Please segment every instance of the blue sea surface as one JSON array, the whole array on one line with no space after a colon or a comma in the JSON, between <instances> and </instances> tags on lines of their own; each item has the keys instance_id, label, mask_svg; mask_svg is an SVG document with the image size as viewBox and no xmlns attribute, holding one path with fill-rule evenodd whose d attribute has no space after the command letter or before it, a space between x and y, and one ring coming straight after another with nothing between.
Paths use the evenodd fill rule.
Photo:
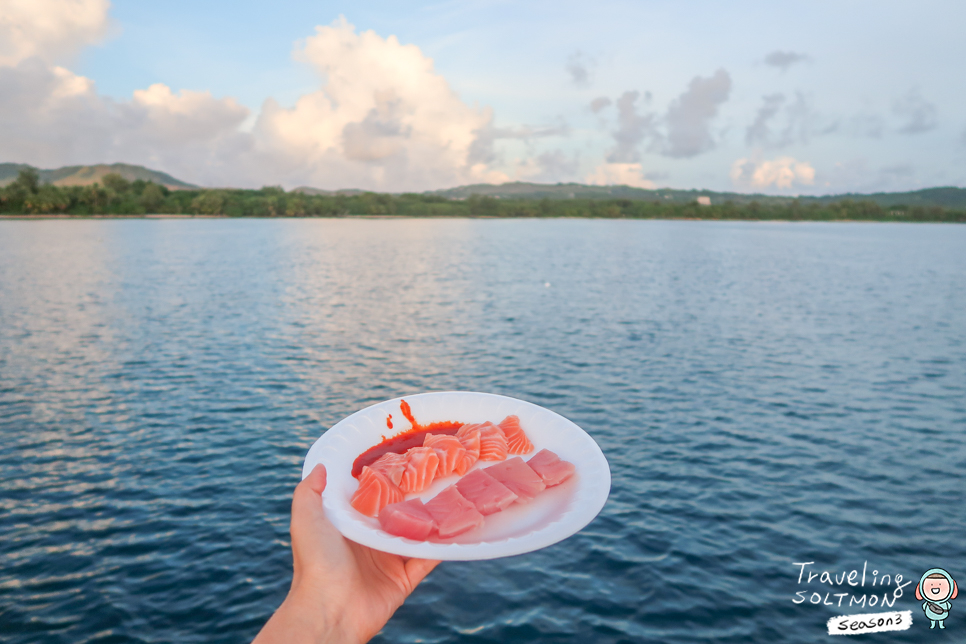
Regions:
<instances>
[{"instance_id":1,"label":"blue sea surface","mask_svg":"<svg viewBox=\"0 0 966 644\"><path fill-rule=\"evenodd\" d=\"M827 639L826 620L838 614L912 610L911 630L866 636L878 642L961 641L966 634L966 595L955 600L946 631L930 631L913 590L924 570L942 566L966 584L966 225L548 220L306 220L117 220L0 221L0 640L13 643L244 642L252 638L282 600L290 583L289 506L306 450L328 427L362 407L388 398L430 390L486 390L549 407L584 428L600 444L614 475L611 495L601 514L582 532L550 548L513 558L440 564L390 621L377 642L815 642ZM865 570L865 586L834 585L834 576ZM833 572L833 585L809 577L808 572Z\"/></svg>"}]
</instances>

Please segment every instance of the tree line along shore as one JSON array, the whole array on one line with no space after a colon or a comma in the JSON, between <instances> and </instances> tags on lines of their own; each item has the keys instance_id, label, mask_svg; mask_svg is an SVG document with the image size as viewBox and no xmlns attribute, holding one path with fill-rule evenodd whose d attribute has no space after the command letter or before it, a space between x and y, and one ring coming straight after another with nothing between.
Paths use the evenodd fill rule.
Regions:
<instances>
[{"instance_id":1,"label":"tree line along shore","mask_svg":"<svg viewBox=\"0 0 966 644\"><path fill-rule=\"evenodd\" d=\"M0 190L0 215L134 216L152 214L197 215L236 217L335 217L360 215L434 217L538 217L829 221L835 220L966 223L966 211L935 206L882 206L870 201L845 200L828 203L800 203L797 199L775 204L725 202L711 205L623 199L504 199L475 195L462 199L452 199L437 195L371 193L320 195L286 192L281 187L265 187L257 190L227 189L171 190L153 182L141 180L129 181L117 173L103 176L103 182L85 186L60 187L41 183L35 170L21 170L15 180Z\"/></svg>"}]
</instances>

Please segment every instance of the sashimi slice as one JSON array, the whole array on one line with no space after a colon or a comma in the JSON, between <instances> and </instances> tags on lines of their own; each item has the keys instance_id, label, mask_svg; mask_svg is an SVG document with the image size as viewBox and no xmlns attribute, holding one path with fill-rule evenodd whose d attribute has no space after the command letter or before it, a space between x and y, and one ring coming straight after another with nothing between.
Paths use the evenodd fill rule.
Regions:
<instances>
[{"instance_id":1,"label":"sashimi slice","mask_svg":"<svg viewBox=\"0 0 966 644\"><path fill-rule=\"evenodd\" d=\"M525 503L533 499L537 494L545 489L546 485L540 476L524 462L522 458L518 456L481 470L477 470L488 474L501 483L518 496L518 502Z\"/></svg>"},{"instance_id":2,"label":"sashimi slice","mask_svg":"<svg viewBox=\"0 0 966 644\"><path fill-rule=\"evenodd\" d=\"M446 538L459 535L483 524L485 518L477 509L475 505L462 496L455 484L448 487L423 506L435 520L440 538Z\"/></svg>"},{"instance_id":3,"label":"sashimi slice","mask_svg":"<svg viewBox=\"0 0 966 644\"><path fill-rule=\"evenodd\" d=\"M436 527L436 523L432 516L425 508L421 500L417 497L409 500L391 504L384 507L379 513L378 518L383 530L393 535L420 541L425 541Z\"/></svg>"},{"instance_id":4,"label":"sashimi slice","mask_svg":"<svg viewBox=\"0 0 966 644\"><path fill-rule=\"evenodd\" d=\"M506 438L502 430L496 425L491 422L484 422L486 423L463 425L457 433L457 438L463 434L478 429L480 432L480 438L481 442L479 460L488 461L501 461L506 459L508 453Z\"/></svg>"},{"instance_id":5,"label":"sashimi slice","mask_svg":"<svg viewBox=\"0 0 966 644\"><path fill-rule=\"evenodd\" d=\"M457 431L455 435L459 438L463 438L463 437L468 435L475 431L479 430L483 423L468 423L462 425Z\"/></svg>"},{"instance_id":6,"label":"sashimi slice","mask_svg":"<svg viewBox=\"0 0 966 644\"><path fill-rule=\"evenodd\" d=\"M544 448L527 461L527 465L542 478L547 487L551 487L560 484L569 478L575 471L575 466L571 463L561 459L553 452Z\"/></svg>"},{"instance_id":7,"label":"sashimi slice","mask_svg":"<svg viewBox=\"0 0 966 644\"><path fill-rule=\"evenodd\" d=\"M432 448L439 458L439 464L436 473L437 478L448 476L452 474L456 468L463 460L467 451L458 438L452 435L440 435L426 434L423 445Z\"/></svg>"},{"instance_id":8,"label":"sashimi slice","mask_svg":"<svg viewBox=\"0 0 966 644\"><path fill-rule=\"evenodd\" d=\"M455 466L454 471L461 476L465 474L479 459L481 441L480 438L480 433L478 429L474 429L463 434L462 437L458 432L457 437L466 451L463 457Z\"/></svg>"},{"instance_id":9,"label":"sashimi slice","mask_svg":"<svg viewBox=\"0 0 966 644\"><path fill-rule=\"evenodd\" d=\"M366 466L362 471L359 477L359 486L349 503L358 511L367 516L376 517L382 508L389 504L402 501L404 496L400 489L389 480L385 475Z\"/></svg>"},{"instance_id":10,"label":"sashimi slice","mask_svg":"<svg viewBox=\"0 0 966 644\"><path fill-rule=\"evenodd\" d=\"M457 489L467 500L471 501L481 514L488 515L503 510L518 498L514 492L483 470L478 469L471 472L456 482Z\"/></svg>"},{"instance_id":11,"label":"sashimi slice","mask_svg":"<svg viewBox=\"0 0 966 644\"><path fill-rule=\"evenodd\" d=\"M402 476L399 488L405 494L421 492L431 485L435 477L439 462L439 458L432 447L415 447L407 450L406 455L407 460L405 469Z\"/></svg>"},{"instance_id":12,"label":"sashimi slice","mask_svg":"<svg viewBox=\"0 0 966 644\"><path fill-rule=\"evenodd\" d=\"M503 432L506 438L509 454L514 455L526 454L532 452L534 447L524 432L520 424L519 416L514 415L510 415L500 422L498 426Z\"/></svg>"},{"instance_id":13,"label":"sashimi slice","mask_svg":"<svg viewBox=\"0 0 966 644\"><path fill-rule=\"evenodd\" d=\"M501 429L490 421L482 425L480 429L481 435L481 447L479 460L486 461L501 461L507 459L508 451L506 437Z\"/></svg>"},{"instance_id":14,"label":"sashimi slice","mask_svg":"<svg viewBox=\"0 0 966 644\"><path fill-rule=\"evenodd\" d=\"M400 484L402 476L406 468L407 458L405 454L399 454L390 452L385 454L375 461L369 466L374 470L384 474L397 486Z\"/></svg>"}]
</instances>

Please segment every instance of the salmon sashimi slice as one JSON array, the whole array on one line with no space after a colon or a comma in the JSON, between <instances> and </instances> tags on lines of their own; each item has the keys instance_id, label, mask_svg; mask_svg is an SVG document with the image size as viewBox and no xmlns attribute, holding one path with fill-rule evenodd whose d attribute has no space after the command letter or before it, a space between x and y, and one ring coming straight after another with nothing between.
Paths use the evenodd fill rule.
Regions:
<instances>
[{"instance_id":1,"label":"salmon sashimi slice","mask_svg":"<svg viewBox=\"0 0 966 644\"><path fill-rule=\"evenodd\" d=\"M484 470L479 469L471 472L456 482L456 486L459 491L467 500L471 501L479 512L485 516L503 510L519 498L512 490L490 475Z\"/></svg>"},{"instance_id":2,"label":"salmon sashimi slice","mask_svg":"<svg viewBox=\"0 0 966 644\"><path fill-rule=\"evenodd\" d=\"M479 512L474 504L462 496L455 484L448 487L431 500L425 504L425 508L435 521L440 539L459 535L483 524L484 516Z\"/></svg>"},{"instance_id":3,"label":"salmon sashimi slice","mask_svg":"<svg viewBox=\"0 0 966 644\"><path fill-rule=\"evenodd\" d=\"M479 460L488 461L501 461L506 459L508 453L506 437L501 429L490 421L485 423L465 425L460 428L457 433L457 437L461 437L461 433L474 431L478 429L480 433L480 451Z\"/></svg>"},{"instance_id":4,"label":"salmon sashimi slice","mask_svg":"<svg viewBox=\"0 0 966 644\"><path fill-rule=\"evenodd\" d=\"M502 430L496 425L491 422L483 423L480 429L481 437L481 447L479 460L486 461L501 461L506 459L508 454L508 450L506 438Z\"/></svg>"},{"instance_id":5,"label":"salmon sashimi slice","mask_svg":"<svg viewBox=\"0 0 966 644\"><path fill-rule=\"evenodd\" d=\"M456 436L450 435L440 435L426 434L424 441L423 446L432 448L439 458L439 464L436 473L436 478L439 478L451 475L456 469L457 465L461 463L465 456L467 450Z\"/></svg>"},{"instance_id":6,"label":"salmon sashimi slice","mask_svg":"<svg viewBox=\"0 0 966 644\"><path fill-rule=\"evenodd\" d=\"M476 470L490 475L505 486L519 497L517 502L525 503L531 500L546 488L543 479L518 456L481 470Z\"/></svg>"},{"instance_id":7,"label":"salmon sashimi slice","mask_svg":"<svg viewBox=\"0 0 966 644\"><path fill-rule=\"evenodd\" d=\"M349 503L358 511L367 516L376 517L385 506L393 503L397 503L403 500L404 496L400 488L393 484L387 476L366 466L359 475L359 486Z\"/></svg>"},{"instance_id":8,"label":"salmon sashimi slice","mask_svg":"<svg viewBox=\"0 0 966 644\"><path fill-rule=\"evenodd\" d=\"M575 466L571 463L561 459L553 452L544 448L527 461L527 465L542 478L547 487L551 487L562 483L575 473Z\"/></svg>"},{"instance_id":9,"label":"salmon sashimi slice","mask_svg":"<svg viewBox=\"0 0 966 644\"><path fill-rule=\"evenodd\" d=\"M535 448L528 438L521 427L519 417L515 415L510 415L500 422L498 426L503 432L507 441L508 453L512 455L517 455L530 453Z\"/></svg>"},{"instance_id":10,"label":"salmon sashimi slice","mask_svg":"<svg viewBox=\"0 0 966 644\"><path fill-rule=\"evenodd\" d=\"M429 447L416 447L408 449L406 455L407 460L405 469L402 476L399 488L404 494L417 493L421 492L431 485L435 477L440 460L433 448Z\"/></svg>"},{"instance_id":11,"label":"salmon sashimi slice","mask_svg":"<svg viewBox=\"0 0 966 644\"><path fill-rule=\"evenodd\" d=\"M481 441L479 429L474 429L464 433L463 435L457 434L457 438L465 449L465 453L462 459L455 466L454 471L461 476L465 474L479 459Z\"/></svg>"},{"instance_id":12,"label":"salmon sashimi slice","mask_svg":"<svg viewBox=\"0 0 966 644\"><path fill-rule=\"evenodd\" d=\"M383 455L371 464L369 467L384 474L396 485L400 485L402 476L406 468L407 458L405 454L399 454L390 452Z\"/></svg>"},{"instance_id":13,"label":"salmon sashimi slice","mask_svg":"<svg viewBox=\"0 0 966 644\"><path fill-rule=\"evenodd\" d=\"M387 505L380 510L378 518L383 530L390 534L418 541L425 541L436 528L436 523L432 516L425 508L421 500L417 497L412 499Z\"/></svg>"},{"instance_id":14,"label":"salmon sashimi slice","mask_svg":"<svg viewBox=\"0 0 966 644\"><path fill-rule=\"evenodd\" d=\"M468 423L462 425L457 431L455 435L461 439L475 431L478 431L482 425L482 423Z\"/></svg>"}]
</instances>

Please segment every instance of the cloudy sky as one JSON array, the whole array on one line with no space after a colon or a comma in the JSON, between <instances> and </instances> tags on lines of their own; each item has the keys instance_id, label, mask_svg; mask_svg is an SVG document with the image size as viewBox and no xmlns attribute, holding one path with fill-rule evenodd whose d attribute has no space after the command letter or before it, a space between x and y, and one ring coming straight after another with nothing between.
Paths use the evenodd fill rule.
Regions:
<instances>
[{"instance_id":1,"label":"cloudy sky","mask_svg":"<svg viewBox=\"0 0 966 644\"><path fill-rule=\"evenodd\" d=\"M201 185L254 187L270 185L417 191L471 183L522 180L805 194L903 190L942 185L966 186L966 95L962 63L966 58L966 3L955 1L823 0L775 2L690 0L570 2L476 0L435 2L207 1L0 0L0 161L31 163L39 167L118 162L141 164Z\"/></svg>"}]
</instances>

